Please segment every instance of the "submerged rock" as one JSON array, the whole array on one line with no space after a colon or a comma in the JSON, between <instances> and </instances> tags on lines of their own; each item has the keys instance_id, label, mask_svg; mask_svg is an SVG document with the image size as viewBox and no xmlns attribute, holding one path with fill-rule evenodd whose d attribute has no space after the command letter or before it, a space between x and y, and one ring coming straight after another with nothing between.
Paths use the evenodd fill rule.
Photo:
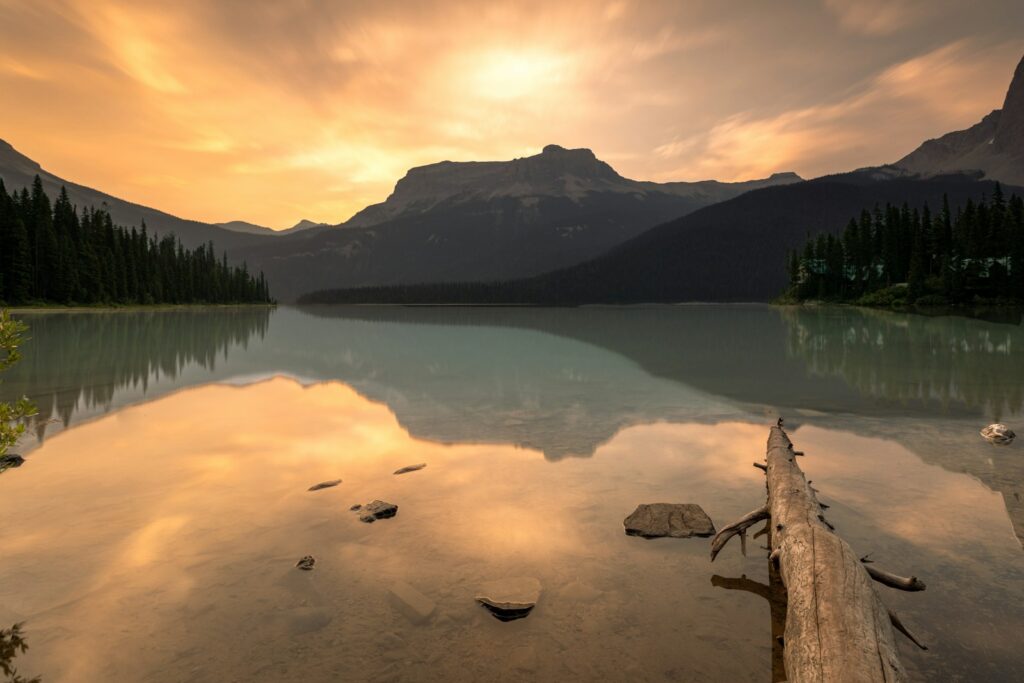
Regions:
<instances>
[{"instance_id":1,"label":"submerged rock","mask_svg":"<svg viewBox=\"0 0 1024 683\"><path fill-rule=\"evenodd\" d=\"M592 603L600 599L603 594L602 591L577 580L565 585L559 592L559 597L564 600L584 604Z\"/></svg>"},{"instance_id":2,"label":"submerged rock","mask_svg":"<svg viewBox=\"0 0 1024 683\"><path fill-rule=\"evenodd\" d=\"M9 454L7 455L0 456L0 469L6 469L12 467L19 467L26 461L22 456L14 454Z\"/></svg>"},{"instance_id":3,"label":"submerged rock","mask_svg":"<svg viewBox=\"0 0 1024 683\"><path fill-rule=\"evenodd\" d=\"M379 519L384 519L394 517L397 513L398 509L397 505L378 500L374 501L362 507L359 517L360 520L367 523L371 523Z\"/></svg>"},{"instance_id":4,"label":"submerged rock","mask_svg":"<svg viewBox=\"0 0 1024 683\"><path fill-rule=\"evenodd\" d=\"M363 505L359 504L355 504L350 507L350 511L357 511L361 509Z\"/></svg>"},{"instance_id":5,"label":"submerged rock","mask_svg":"<svg viewBox=\"0 0 1024 683\"><path fill-rule=\"evenodd\" d=\"M476 600L491 612L494 617L502 621L509 621L526 617L532 610L538 602L541 591L541 584L537 579L530 577L512 577L484 583L478 592Z\"/></svg>"},{"instance_id":6,"label":"submerged rock","mask_svg":"<svg viewBox=\"0 0 1024 683\"><path fill-rule=\"evenodd\" d=\"M314 485L308 488L308 491L316 491L336 486L342 483L342 479L336 479L322 482Z\"/></svg>"},{"instance_id":7,"label":"submerged rock","mask_svg":"<svg viewBox=\"0 0 1024 683\"><path fill-rule=\"evenodd\" d=\"M714 535L715 529L711 520L698 504L680 504L656 503L654 504L641 504L624 520L625 534L648 538L663 537L685 538L696 536L706 537Z\"/></svg>"},{"instance_id":8,"label":"submerged rock","mask_svg":"<svg viewBox=\"0 0 1024 683\"><path fill-rule=\"evenodd\" d=\"M297 636L320 631L330 624L332 620L332 616L327 610L307 607L303 607L295 610L287 619L286 626L287 630L290 635Z\"/></svg>"},{"instance_id":9,"label":"submerged rock","mask_svg":"<svg viewBox=\"0 0 1024 683\"><path fill-rule=\"evenodd\" d=\"M312 555L308 555L303 557L296 563L296 567L302 570L309 571L313 569L315 564L315 559Z\"/></svg>"},{"instance_id":10,"label":"submerged rock","mask_svg":"<svg viewBox=\"0 0 1024 683\"><path fill-rule=\"evenodd\" d=\"M436 606L434 602L407 583L398 581L390 590L392 599L402 612L414 623L422 623L429 619L434 613Z\"/></svg>"},{"instance_id":11,"label":"submerged rock","mask_svg":"<svg viewBox=\"0 0 1024 683\"><path fill-rule=\"evenodd\" d=\"M426 467L426 463L422 463L403 467L397 470L392 474L397 475L420 470Z\"/></svg>"},{"instance_id":12,"label":"submerged rock","mask_svg":"<svg viewBox=\"0 0 1024 683\"><path fill-rule=\"evenodd\" d=\"M998 445L1008 445L1014 440L1016 436L1014 432L1005 425L1000 423L996 423L988 426L980 431L981 436L991 443Z\"/></svg>"}]
</instances>

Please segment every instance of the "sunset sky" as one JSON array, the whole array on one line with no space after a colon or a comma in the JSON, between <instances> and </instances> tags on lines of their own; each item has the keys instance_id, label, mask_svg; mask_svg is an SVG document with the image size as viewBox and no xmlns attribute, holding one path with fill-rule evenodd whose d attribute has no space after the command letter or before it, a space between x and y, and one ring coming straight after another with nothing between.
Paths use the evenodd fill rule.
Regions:
<instances>
[{"instance_id":1,"label":"sunset sky","mask_svg":"<svg viewBox=\"0 0 1024 683\"><path fill-rule=\"evenodd\" d=\"M58 176L188 218L213 222L241 219L281 229L303 218L335 223L384 198L409 167L438 161L504 159L537 153L546 143L589 148L627 177L652 180L749 179L791 169L806 177L896 160L927 138L970 125L1001 104L1014 68L1024 52L1024 4L1017 0L954 2L943 0L795 0L791 2L692 2L641 0L486 3L427 0L421 2L225 1L0 0L0 136Z\"/></svg>"}]
</instances>

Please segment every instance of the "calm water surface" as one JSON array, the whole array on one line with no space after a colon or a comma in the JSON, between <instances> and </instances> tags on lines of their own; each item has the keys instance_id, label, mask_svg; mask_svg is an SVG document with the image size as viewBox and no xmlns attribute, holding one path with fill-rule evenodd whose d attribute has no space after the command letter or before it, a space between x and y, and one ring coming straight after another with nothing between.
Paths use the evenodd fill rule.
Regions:
<instances>
[{"instance_id":1,"label":"calm water surface","mask_svg":"<svg viewBox=\"0 0 1024 683\"><path fill-rule=\"evenodd\" d=\"M983 442L977 429L999 419L1024 434L1024 327L1003 323L824 308L797 310L750 306L684 306L647 308L511 309L292 308L23 314L32 334L22 364L5 375L0 397L29 394L43 413L20 448L28 462L0 476L0 626L24 620L30 650L16 660L21 672L51 681L410 681L433 680L770 681L773 677L769 604L757 591L768 579L766 554L752 541L746 558L731 546L711 565L707 539L646 541L623 534L622 519L640 502L698 502L720 526L764 503L764 479L750 463L763 456L768 424L781 414L834 523L853 548L894 572L919 575L929 586L923 594L878 590L931 650L921 653L898 635L902 658L915 680L1017 681L1024 662L1024 450L1021 443L998 449ZM535 577L544 588L537 607L527 619L500 623L473 601L480 584L510 575ZM399 504L399 516L367 526L348 507L377 498ZM391 591L409 585L437 606L429 619L419 620ZM342 485L310 494L309 485L337 477ZM293 568L306 553L318 559L312 573ZM391 471L419 461L428 468L397 477Z\"/></svg>"}]
</instances>

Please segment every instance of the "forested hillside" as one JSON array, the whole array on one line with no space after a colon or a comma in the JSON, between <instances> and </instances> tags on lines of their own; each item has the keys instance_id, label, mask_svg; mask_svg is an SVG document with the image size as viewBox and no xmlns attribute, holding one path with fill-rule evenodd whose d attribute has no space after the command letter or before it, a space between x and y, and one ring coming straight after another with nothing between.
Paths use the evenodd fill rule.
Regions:
<instances>
[{"instance_id":1,"label":"forested hillside","mask_svg":"<svg viewBox=\"0 0 1024 683\"><path fill-rule=\"evenodd\" d=\"M38 175L31 188L9 194L0 179L0 301L9 304L51 303L68 304L243 303L271 301L268 286L262 274L252 276L245 266L229 266L225 257L217 258L211 243L188 250L171 234L160 238L149 235L144 223L140 229L115 226L108 212L90 207L78 212L63 189L52 205Z\"/></svg>"},{"instance_id":2,"label":"forested hillside","mask_svg":"<svg viewBox=\"0 0 1024 683\"><path fill-rule=\"evenodd\" d=\"M807 241L802 250L795 251L789 256L790 288L787 295L795 301L811 300L854 301L864 304L957 304L978 300L1024 300L1024 201L1014 194L1008 201L998 183L990 200L971 201L953 210L945 197L940 210L934 214L927 204L912 209L907 205L862 210L859 218L851 219L841 236L822 233Z\"/></svg>"}]
</instances>

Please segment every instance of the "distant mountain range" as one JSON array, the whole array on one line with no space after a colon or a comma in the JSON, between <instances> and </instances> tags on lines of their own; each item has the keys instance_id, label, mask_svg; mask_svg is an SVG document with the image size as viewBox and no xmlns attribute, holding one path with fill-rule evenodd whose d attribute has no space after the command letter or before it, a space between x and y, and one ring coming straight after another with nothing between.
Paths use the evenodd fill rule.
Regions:
<instances>
[{"instance_id":1,"label":"distant mountain range","mask_svg":"<svg viewBox=\"0 0 1024 683\"><path fill-rule=\"evenodd\" d=\"M941 174L955 171L980 170L985 178L1015 185L1024 185L1024 58L1015 71L1002 108L993 111L969 129L953 132L926 142L913 152L897 162L895 166L925 175Z\"/></svg>"},{"instance_id":2,"label":"distant mountain range","mask_svg":"<svg viewBox=\"0 0 1024 683\"><path fill-rule=\"evenodd\" d=\"M734 183L712 181L655 183L625 179L586 149L570 150L551 144L536 156L497 162L443 162L410 170L385 202L368 207L337 227L303 220L290 229L278 232L242 220L214 225L183 219L60 179L6 143L0 141L0 176L11 190L29 186L37 173L51 195L65 185L74 205L106 207L116 223L137 226L144 221L152 234L174 233L189 247L212 241L235 262L244 261L267 276L274 296L286 302L315 289L431 281L454 281L490 277L526 277L587 260L663 222L753 189L801 182L795 173L779 173L763 180Z\"/></svg>"},{"instance_id":3,"label":"distant mountain range","mask_svg":"<svg viewBox=\"0 0 1024 683\"><path fill-rule=\"evenodd\" d=\"M317 223L306 219L302 219L292 227L282 230L278 230L244 221L239 220L215 224L218 226L235 232L268 236L280 236L292 234L313 228L324 228L333 227L325 223Z\"/></svg>"},{"instance_id":4,"label":"distant mountain range","mask_svg":"<svg viewBox=\"0 0 1024 683\"><path fill-rule=\"evenodd\" d=\"M622 177L608 164L599 160L590 149L568 149L553 144L545 146L540 154L508 161L470 162L445 161L412 169L397 183L394 191L385 202L365 208L345 223L345 227L368 227L407 217L421 217L434 211L450 211L456 207L512 198L526 208L534 207L541 198L569 199L579 204L586 202L593 195L628 195L641 200L665 197L679 198L689 203L705 205L731 198L748 190L768 186L798 182L802 179L794 173L777 173L767 179L736 183L724 183L716 181L658 183L632 180Z\"/></svg>"},{"instance_id":5,"label":"distant mountain range","mask_svg":"<svg viewBox=\"0 0 1024 683\"><path fill-rule=\"evenodd\" d=\"M254 243L235 250L232 255L265 272L278 299L289 300L308 291L327 288L429 282L527 277L590 259L663 222L752 189L801 182L794 173L777 174L768 179L741 183L665 183L641 182L624 178L586 149L567 149L549 144L539 155L502 162L444 162L410 170L384 203L366 208L336 230L311 231L272 242Z\"/></svg>"},{"instance_id":6,"label":"distant mountain range","mask_svg":"<svg viewBox=\"0 0 1024 683\"><path fill-rule=\"evenodd\" d=\"M785 268L787 252L802 245L808 236L824 231L838 232L863 209L886 203L940 206L945 195L954 206L992 193L996 183L965 174L926 178L909 177L897 169L871 169L812 180L787 186L758 189L658 226L588 262L525 279L501 282L443 283L323 291L304 296L303 303L517 303L559 305L694 301L766 301L780 294L788 283ZM1023 193L1018 187L1007 190Z\"/></svg>"},{"instance_id":7,"label":"distant mountain range","mask_svg":"<svg viewBox=\"0 0 1024 683\"><path fill-rule=\"evenodd\" d=\"M383 203L370 205L337 227L303 220L286 232L236 220L216 225L186 220L60 179L0 140L0 176L11 190L27 186L38 173L51 195L65 184L74 205L107 207L116 223L138 226L143 219L152 233L174 232L187 247L211 241L234 262L244 261L267 275L274 297L287 302L311 291L396 286L413 298L436 295L442 290L426 288L411 296L411 284L521 280L516 291L532 300L586 301L683 300L765 300L784 286L784 254L814 232L838 231L863 208L888 202L938 205L946 193L954 203L992 191L992 180L1024 185L1024 59L1017 68L1003 106L971 128L931 140L895 164L803 182L795 173L777 173L766 179L737 183L711 181L654 183L626 179L588 150L549 145L539 154L509 161L443 162L411 169ZM377 290L374 297L398 296Z\"/></svg>"}]
</instances>

